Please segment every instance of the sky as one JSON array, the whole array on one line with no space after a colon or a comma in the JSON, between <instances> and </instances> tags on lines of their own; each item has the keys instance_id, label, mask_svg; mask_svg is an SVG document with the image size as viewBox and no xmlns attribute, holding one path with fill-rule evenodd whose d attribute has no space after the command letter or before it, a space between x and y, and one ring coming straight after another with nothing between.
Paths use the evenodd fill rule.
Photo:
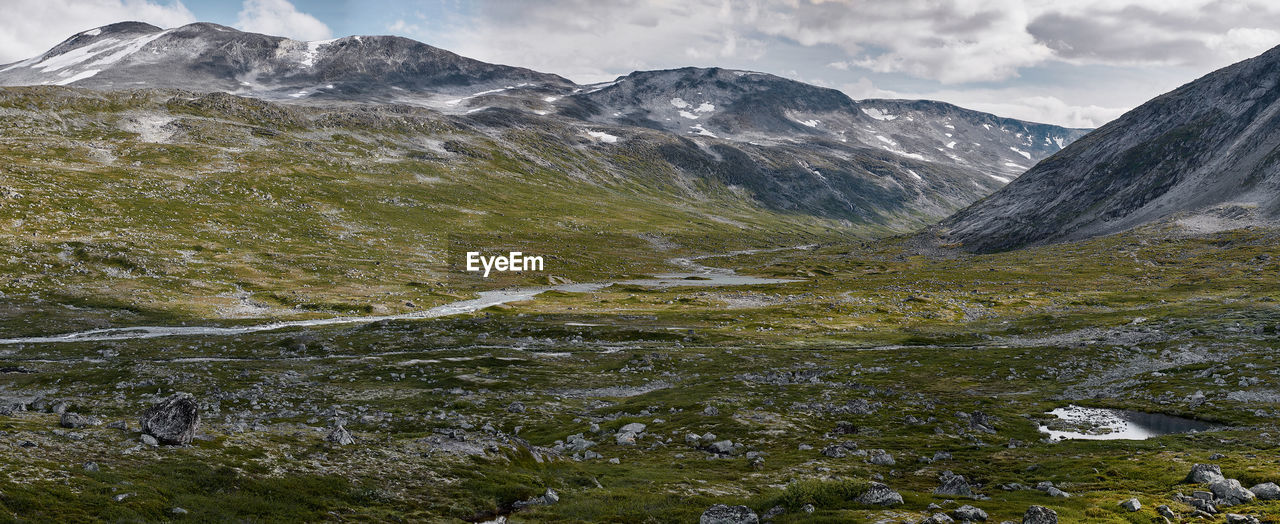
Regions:
<instances>
[{"instance_id":1,"label":"sky","mask_svg":"<svg viewBox=\"0 0 1280 524\"><path fill-rule=\"evenodd\" d=\"M1003 116L1076 127L1095 127L1160 94L1223 66L1254 56L1280 43L1280 3L1270 0L450 0L3 0L4 16L0 17L0 64L37 56L76 32L124 20L137 20L168 28L200 20L305 41L352 35L390 34L408 37L476 59L559 74L580 83L607 81L635 70L715 66L760 71L839 90L855 98L904 98L941 100Z\"/></svg>"}]
</instances>

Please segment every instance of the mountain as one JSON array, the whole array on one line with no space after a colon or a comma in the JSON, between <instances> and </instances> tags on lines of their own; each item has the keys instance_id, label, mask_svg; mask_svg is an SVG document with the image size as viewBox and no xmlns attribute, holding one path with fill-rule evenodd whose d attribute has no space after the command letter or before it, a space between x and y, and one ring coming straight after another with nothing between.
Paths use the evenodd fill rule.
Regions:
<instances>
[{"instance_id":1,"label":"mountain","mask_svg":"<svg viewBox=\"0 0 1280 524\"><path fill-rule=\"evenodd\" d=\"M640 71L577 93L559 106L562 114L595 122L646 127L680 134L708 136L743 142L778 143L821 138L885 151L899 157L973 169L984 175L975 182L986 187L993 180L1001 186L1025 171L1028 167L1084 134L1087 130L1024 122L960 108L946 103L922 100L853 100L836 90L805 84L764 73L713 68L684 68L660 71Z\"/></svg>"},{"instance_id":2,"label":"mountain","mask_svg":"<svg viewBox=\"0 0 1280 524\"><path fill-rule=\"evenodd\" d=\"M1259 56L1216 71L1146 103L1080 139L1044 161L1001 190L946 219L934 231L943 243L961 245L964 249L984 252L1105 235L1161 220L1171 220L1195 232L1280 222L1280 71L1280 48L1274 48Z\"/></svg>"},{"instance_id":3,"label":"mountain","mask_svg":"<svg viewBox=\"0 0 1280 524\"><path fill-rule=\"evenodd\" d=\"M926 225L998 189L1030 165L1084 133L1080 130L1023 122L929 101L853 100L841 92L757 72L696 68L634 72L609 83L581 86L556 75L476 61L406 38L362 35L310 43L248 32L200 22L168 30L137 22L124 22L78 33L40 56L0 67L0 85L50 84L97 90L175 89L195 93L221 92L295 106L376 105L399 104L428 108L498 137L514 129L553 128L572 132L537 135L544 148L579 148L584 139L616 156L605 158L614 164L645 142L644 155L655 155L671 178L650 177L679 187L710 184L737 191L765 210L839 220L884 232L900 232ZM227 100L199 98L209 105ZM269 110L286 115L283 105Z\"/></svg>"},{"instance_id":4,"label":"mountain","mask_svg":"<svg viewBox=\"0 0 1280 524\"><path fill-rule=\"evenodd\" d=\"M38 57L0 67L0 85L68 85L98 89L123 89L143 87L225 92L268 99L299 99L311 97L373 101L390 101L416 94L471 94L479 91L530 88L551 92L566 90L574 84L563 78L530 70L481 62L405 38L389 36L355 36L324 41L302 42L280 37L244 32L212 23L196 23L168 30L138 22L122 22L78 33Z\"/></svg>"}]
</instances>

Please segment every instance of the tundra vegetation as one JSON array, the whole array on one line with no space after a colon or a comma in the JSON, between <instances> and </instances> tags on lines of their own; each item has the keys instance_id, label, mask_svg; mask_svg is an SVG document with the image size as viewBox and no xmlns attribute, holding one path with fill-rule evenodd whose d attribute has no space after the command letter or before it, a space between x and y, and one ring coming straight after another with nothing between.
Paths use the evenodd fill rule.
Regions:
<instances>
[{"instance_id":1,"label":"tundra vegetation","mask_svg":"<svg viewBox=\"0 0 1280 524\"><path fill-rule=\"evenodd\" d=\"M1170 222L1085 241L984 255L922 250L886 228L761 208L730 187L665 172L654 142L603 150L553 126L481 130L412 109L376 115L337 106L319 118L232 98L143 91L106 95L62 89L6 89L0 97L0 265L0 333L12 338L135 325L247 325L277 320L409 312L470 297L494 286L545 284L548 277L602 283L680 270L671 260L750 249L781 249L696 259L696 263L795 282L733 287L612 285L588 292L549 291L532 299L455 316L211 336L2 345L0 512L14 521L368 521L691 522L722 503L776 522L917 522L936 514L998 522L1054 512L1062 522L1136 522L1234 514L1280 519L1278 425L1278 231L1256 228L1192 235ZM1172 415L1215 424L1211 430L1148 439L1047 441L1039 426L1062 424L1045 413L1070 404ZM442 256L456 231L526 244L528 252L548 255L544 274L496 274L488 281L451 272ZM143 412L184 437L168 445L139 425Z\"/></svg>"}]
</instances>

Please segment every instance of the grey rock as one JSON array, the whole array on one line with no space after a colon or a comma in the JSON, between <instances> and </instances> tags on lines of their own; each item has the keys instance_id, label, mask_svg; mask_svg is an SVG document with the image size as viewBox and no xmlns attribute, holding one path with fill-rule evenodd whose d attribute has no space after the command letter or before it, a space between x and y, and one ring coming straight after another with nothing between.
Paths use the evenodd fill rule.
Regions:
<instances>
[{"instance_id":1,"label":"grey rock","mask_svg":"<svg viewBox=\"0 0 1280 524\"><path fill-rule=\"evenodd\" d=\"M559 499L558 493L549 487L543 495L535 497L522 501L517 501L512 505L516 509L521 509L533 506L550 505L557 503Z\"/></svg>"},{"instance_id":2,"label":"grey rock","mask_svg":"<svg viewBox=\"0 0 1280 524\"><path fill-rule=\"evenodd\" d=\"M170 509L170 513L174 515L185 515L189 513L189 511L181 507L174 507Z\"/></svg>"},{"instance_id":3,"label":"grey rock","mask_svg":"<svg viewBox=\"0 0 1280 524\"><path fill-rule=\"evenodd\" d=\"M347 429L340 423L338 423L331 427L324 438L328 442L342 446L350 445L355 443L355 439Z\"/></svg>"},{"instance_id":4,"label":"grey rock","mask_svg":"<svg viewBox=\"0 0 1280 524\"><path fill-rule=\"evenodd\" d=\"M840 443L827 446L820 452L825 456L833 458L843 458L849 456L851 452L857 450L857 444L851 441L846 441L841 443Z\"/></svg>"},{"instance_id":5,"label":"grey rock","mask_svg":"<svg viewBox=\"0 0 1280 524\"><path fill-rule=\"evenodd\" d=\"M712 406L707 406L703 411L704 416L710 416L714 417L719 415L719 411L716 407Z\"/></svg>"},{"instance_id":6,"label":"grey rock","mask_svg":"<svg viewBox=\"0 0 1280 524\"><path fill-rule=\"evenodd\" d=\"M947 524L956 522L952 518L945 514L941 513L935 513L919 521L919 524Z\"/></svg>"},{"instance_id":7,"label":"grey rock","mask_svg":"<svg viewBox=\"0 0 1280 524\"><path fill-rule=\"evenodd\" d=\"M734 450L734 444L728 440L723 440L712 443L708 446L708 450L714 453L721 454L731 454Z\"/></svg>"},{"instance_id":8,"label":"grey rock","mask_svg":"<svg viewBox=\"0 0 1280 524\"><path fill-rule=\"evenodd\" d=\"M150 446L157 446L161 443L154 436L147 434L142 434L140 437L140 441L144 444Z\"/></svg>"},{"instance_id":9,"label":"grey rock","mask_svg":"<svg viewBox=\"0 0 1280 524\"><path fill-rule=\"evenodd\" d=\"M1178 518L1177 514L1170 507L1166 505L1160 505L1156 507L1157 513L1166 518L1172 520L1177 520Z\"/></svg>"},{"instance_id":10,"label":"grey rock","mask_svg":"<svg viewBox=\"0 0 1280 524\"><path fill-rule=\"evenodd\" d=\"M988 514L983 510L971 505L963 505L952 512L952 515L957 519L964 521L986 521L988 518Z\"/></svg>"},{"instance_id":11,"label":"grey rock","mask_svg":"<svg viewBox=\"0 0 1280 524\"><path fill-rule=\"evenodd\" d=\"M882 449L869 450L869 462L876 465L891 466L895 465L896 462L891 454Z\"/></svg>"},{"instance_id":12,"label":"grey rock","mask_svg":"<svg viewBox=\"0 0 1280 524\"><path fill-rule=\"evenodd\" d=\"M84 471L89 472L96 472L100 471L100 467L97 463L93 462L86 462L83 466Z\"/></svg>"},{"instance_id":13,"label":"grey rock","mask_svg":"<svg viewBox=\"0 0 1280 524\"><path fill-rule=\"evenodd\" d=\"M136 495L136 493L122 493L124 494L119 494L112 497L115 502L121 502L128 498Z\"/></svg>"},{"instance_id":14,"label":"grey rock","mask_svg":"<svg viewBox=\"0 0 1280 524\"><path fill-rule=\"evenodd\" d=\"M59 425L65 428L77 429L86 427L99 425L101 422L95 417L82 415L71 412L65 412L61 415Z\"/></svg>"},{"instance_id":15,"label":"grey rock","mask_svg":"<svg viewBox=\"0 0 1280 524\"><path fill-rule=\"evenodd\" d=\"M900 494L884 484L876 482L871 482L869 488L861 494L854 498L855 502L862 504L883 506L898 505L903 503L903 499Z\"/></svg>"},{"instance_id":16,"label":"grey rock","mask_svg":"<svg viewBox=\"0 0 1280 524\"><path fill-rule=\"evenodd\" d=\"M524 404L518 401L510 403L506 410L511 413L524 413L526 410Z\"/></svg>"},{"instance_id":17,"label":"grey rock","mask_svg":"<svg viewBox=\"0 0 1280 524\"><path fill-rule=\"evenodd\" d=\"M1135 512L1140 510L1142 506L1140 502L1137 498L1131 498L1121 502L1118 504L1123 508L1131 512Z\"/></svg>"},{"instance_id":18,"label":"grey rock","mask_svg":"<svg viewBox=\"0 0 1280 524\"><path fill-rule=\"evenodd\" d=\"M1219 465L1213 464L1194 464L1191 470L1187 476L1184 482L1191 483L1207 484L1217 480L1224 479Z\"/></svg>"},{"instance_id":19,"label":"grey rock","mask_svg":"<svg viewBox=\"0 0 1280 524\"><path fill-rule=\"evenodd\" d=\"M699 520L699 524L756 524L760 521L757 514L747 506L730 506L722 504L716 504L704 511Z\"/></svg>"},{"instance_id":20,"label":"grey rock","mask_svg":"<svg viewBox=\"0 0 1280 524\"><path fill-rule=\"evenodd\" d=\"M1025 511L1022 521L1023 524L1058 524L1058 519L1057 513L1053 510L1042 506L1032 505Z\"/></svg>"},{"instance_id":21,"label":"grey rock","mask_svg":"<svg viewBox=\"0 0 1280 524\"><path fill-rule=\"evenodd\" d=\"M1228 513L1225 518L1225 522L1228 524L1259 524L1260 522L1258 518L1250 515L1234 514Z\"/></svg>"},{"instance_id":22,"label":"grey rock","mask_svg":"<svg viewBox=\"0 0 1280 524\"><path fill-rule=\"evenodd\" d=\"M152 436L162 444L173 445L189 445L199 428L200 420L199 409L192 395L184 393L176 393L165 400L145 410L140 418L140 423L143 433Z\"/></svg>"},{"instance_id":23,"label":"grey rock","mask_svg":"<svg viewBox=\"0 0 1280 524\"><path fill-rule=\"evenodd\" d=\"M971 487L964 476L955 474L947 471L940 476L941 485L932 492L935 494L949 496L961 496L968 497L974 495Z\"/></svg>"},{"instance_id":24,"label":"grey rock","mask_svg":"<svg viewBox=\"0 0 1280 524\"><path fill-rule=\"evenodd\" d=\"M1216 498L1218 506L1232 506L1247 503L1253 501L1256 497L1254 493L1243 487L1239 481L1235 479L1221 479L1210 483L1210 489Z\"/></svg>"},{"instance_id":25,"label":"grey rock","mask_svg":"<svg viewBox=\"0 0 1280 524\"><path fill-rule=\"evenodd\" d=\"M1268 482L1253 486L1249 491L1253 492L1259 500L1280 500L1280 486L1278 486L1273 482Z\"/></svg>"},{"instance_id":26,"label":"grey rock","mask_svg":"<svg viewBox=\"0 0 1280 524\"><path fill-rule=\"evenodd\" d=\"M1060 489L1056 487L1049 487L1046 491L1047 494L1052 497L1063 498L1067 498L1071 497L1071 494Z\"/></svg>"}]
</instances>

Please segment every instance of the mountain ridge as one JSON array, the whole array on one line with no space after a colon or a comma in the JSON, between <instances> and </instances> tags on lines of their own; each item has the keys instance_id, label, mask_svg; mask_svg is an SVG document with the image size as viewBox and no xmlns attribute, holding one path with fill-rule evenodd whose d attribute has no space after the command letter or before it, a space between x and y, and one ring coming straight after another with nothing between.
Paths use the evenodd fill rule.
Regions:
<instances>
[{"instance_id":1,"label":"mountain ridge","mask_svg":"<svg viewBox=\"0 0 1280 524\"><path fill-rule=\"evenodd\" d=\"M1047 158L1011 184L944 220L934 230L941 242L983 252L1107 235L1167 219L1193 230L1280 223L1280 111L1280 46L1260 55L1220 69L1152 99Z\"/></svg>"}]
</instances>

